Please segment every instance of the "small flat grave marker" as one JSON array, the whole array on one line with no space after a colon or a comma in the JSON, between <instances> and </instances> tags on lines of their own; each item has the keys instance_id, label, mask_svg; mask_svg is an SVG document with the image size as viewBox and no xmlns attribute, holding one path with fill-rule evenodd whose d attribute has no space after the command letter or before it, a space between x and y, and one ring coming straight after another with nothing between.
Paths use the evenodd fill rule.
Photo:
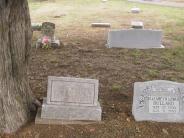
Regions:
<instances>
[{"instance_id":1,"label":"small flat grave marker","mask_svg":"<svg viewBox=\"0 0 184 138\"><path fill-rule=\"evenodd\" d=\"M111 27L111 24L109 23L92 23L91 26L94 27Z\"/></svg>"},{"instance_id":2,"label":"small flat grave marker","mask_svg":"<svg viewBox=\"0 0 184 138\"><path fill-rule=\"evenodd\" d=\"M143 29L144 27L143 22L139 21L132 21L131 24L132 28L135 29Z\"/></svg>"},{"instance_id":3,"label":"small flat grave marker","mask_svg":"<svg viewBox=\"0 0 184 138\"><path fill-rule=\"evenodd\" d=\"M134 92L133 103L132 112L136 121L147 121L168 122L184 122L184 84L182 83L178 83L169 81L159 80L155 80L157 81L140 82L136 82L134 85Z\"/></svg>"}]
</instances>

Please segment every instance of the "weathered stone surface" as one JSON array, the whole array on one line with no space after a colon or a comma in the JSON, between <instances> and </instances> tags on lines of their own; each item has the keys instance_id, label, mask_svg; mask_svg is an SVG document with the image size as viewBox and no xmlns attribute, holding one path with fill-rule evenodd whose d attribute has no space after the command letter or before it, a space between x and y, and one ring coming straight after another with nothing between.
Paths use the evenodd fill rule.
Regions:
<instances>
[{"instance_id":1,"label":"weathered stone surface","mask_svg":"<svg viewBox=\"0 0 184 138\"><path fill-rule=\"evenodd\" d=\"M157 81L140 82L136 82L134 85L134 92L133 103L132 112L136 121L147 121L168 122L184 122L184 84L182 83L178 83L169 81L159 80L155 80Z\"/></svg>"},{"instance_id":2,"label":"weathered stone surface","mask_svg":"<svg viewBox=\"0 0 184 138\"><path fill-rule=\"evenodd\" d=\"M41 32L42 30L42 36L47 36L52 40L54 40L55 35L54 37L55 29L55 24L50 22L44 22L43 24L42 22L42 27Z\"/></svg>"},{"instance_id":3,"label":"weathered stone surface","mask_svg":"<svg viewBox=\"0 0 184 138\"><path fill-rule=\"evenodd\" d=\"M138 29L130 29L126 30L114 30L109 32L108 36L108 40L107 44L108 48L114 48L112 47L119 48L134 48L141 49L158 48L163 48L164 46L163 47L161 43L162 37L162 31L158 30L154 30Z\"/></svg>"},{"instance_id":4,"label":"weathered stone surface","mask_svg":"<svg viewBox=\"0 0 184 138\"><path fill-rule=\"evenodd\" d=\"M47 102L49 104L53 104L72 105L93 106L97 106L98 104L98 88L99 82L98 80L90 79L75 78L65 77L59 77L49 76L48 79L48 83Z\"/></svg>"},{"instance_id":5,"label":"weathered stone surface","mask_svg":"<svg viewBox=\"0 0 184 138\"><path fill-rule=\"evenodd\" d=\"M99 121L101 120L101 116L102 110L99 103L97 103L97 106L87 106L69 105L64 105L48 104L47 105L46 100L45 98L43 102L42 109L41 118L50 119L54 119L71 120L90 120Z\"/></svg>"}]
</instances>

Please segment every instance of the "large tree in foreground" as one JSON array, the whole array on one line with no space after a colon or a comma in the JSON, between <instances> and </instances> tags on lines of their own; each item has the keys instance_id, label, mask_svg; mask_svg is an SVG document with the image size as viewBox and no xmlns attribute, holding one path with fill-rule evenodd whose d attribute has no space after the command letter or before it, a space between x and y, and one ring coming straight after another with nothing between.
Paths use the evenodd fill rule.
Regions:
<instances>
[{"instance_id":1,"label":"large tree in foreground","mask_svg":"<svg viewBox=\"0 0 184 138\"><path fill-rule=\"evenodd\" d=\"M27 0L0 0L0 133L10 133L15 131L19 128L26 123L30 116L30 109L32 105L34 99L31 93L29 86L27 74L28 68L28 60L31 44L31 38L32 34L31 31L30 18L28 4Z\"/></svg>"}]
</instances>

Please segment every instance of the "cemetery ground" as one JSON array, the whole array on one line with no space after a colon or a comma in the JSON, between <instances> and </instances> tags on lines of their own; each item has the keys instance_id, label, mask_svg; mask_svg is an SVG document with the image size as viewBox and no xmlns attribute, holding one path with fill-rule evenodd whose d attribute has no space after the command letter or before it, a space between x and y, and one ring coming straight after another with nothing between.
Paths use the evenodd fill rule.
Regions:
<instances>
[{"instance_id":1,"label":"cemetery ground","mask_svg":"<svg viewBox=\"0 0 184 138\"><path fill-rule=\"evenodd\" d=\"M80 77L85 78L99 79L100 83L99 92L99 98L103 111L102 122L88 125L35 125L34 121L35 115L33 115L33 119L16 133L12 135L4 135L1 137L50 138L65 138L82 137L87 138L91 137L108 138L123 137L127 138L132 137L184 137L184 124L176 123L139 122L135 122L132 113L133 84L137 81L161 80L170 80L184 83L184 9L130 3L125 0L113 0L104 3L99 0L57 0L54 3L30 1L30 10L32 22L41 22L48 21L56 23L56 35L63 44L60 49L36 49L35 44L40 35L40 32L34 32L33 37L33 47L31 52L30 69L29 77L32 91L40 101L46 96L47 88L47 77L50 76ZM163 45L167 48L161 49L140 50L132 49L109 49L105 47L107 38L107 34L110 29L117 29L130 28L130 22L133 20L139 20L144 22L145 28L164 29ZM112 28L93 28L89 25L94 22L107 22L111 23ZM136 5L142 9L141 14L134 14L130 13L130 9Z\"/></svg>"}]
</instances>

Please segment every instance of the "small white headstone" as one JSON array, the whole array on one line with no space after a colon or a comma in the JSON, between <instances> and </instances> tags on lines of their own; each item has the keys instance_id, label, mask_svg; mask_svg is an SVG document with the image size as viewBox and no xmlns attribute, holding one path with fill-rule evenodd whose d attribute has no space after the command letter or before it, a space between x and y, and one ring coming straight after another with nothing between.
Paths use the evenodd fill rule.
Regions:
<instances>
[{"instance_id":1,"label":"small white headstone","mask_svg":"<svg viewBox=\"0 0 184 138\"><path fill-rule=\"evenodd\" d=\"M184 84L182 83L178 83L169 81L159 80L155 80L157 81L140 82L136 82L134 85L134 92L133 103L132 112L136 121L147 121L168 122L184 122Z\"/></svg>"},{"instance_id":2,"label":"small white headstone","mask_svg":"<svg viewBox=\"0 0 184 138\"><path fill-rule=\"evenodd\" d=\"M140 13L141 9L140 11L140 8L135 7L131 9L131 13Z\"/></svg>"},{"instance_id":3,"label":"small white headstone","mask_svg":"<svg viewBox=\"0 0 184 138\"><path fill-rule=\"evenodd\" d=\"M132 28L137 29L143 29L144 27L143 22L139 21L132 21L131 24Z\"/></svg>"}]
</instances>

